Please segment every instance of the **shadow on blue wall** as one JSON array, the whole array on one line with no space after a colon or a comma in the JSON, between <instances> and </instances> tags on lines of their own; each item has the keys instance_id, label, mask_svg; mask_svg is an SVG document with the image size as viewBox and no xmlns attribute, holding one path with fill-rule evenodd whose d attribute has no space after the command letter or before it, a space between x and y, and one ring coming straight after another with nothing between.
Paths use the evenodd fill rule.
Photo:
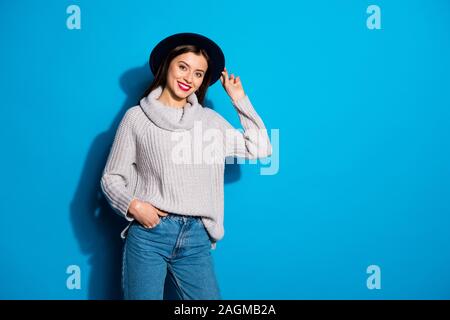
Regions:
<instances>
[{"instance_id":1,"label":"shadow on blue wall","mask_svg":"<svg viewBox=\"0 0 450 320\"><path fill-rule=\"evenodd\" d=\"M99 134L93 141L84 164L80 180L70 208L71 221L82 253L89 256L90 271L88 289L88 299L122 299L121 280L122 252L124 242L120 237L120 232L127 224L126 220L113 211L103 194L100 187L100 180L119 123L126 111L131 107L138 104L141 97L152 81L147 63L141 67L131 69L123 74L120 80L120 84L127 97L123 104L110 129L106 132ZM236 182L240 177L240 166L236 163L225 165L225 183ZM173 284L167 276L164 295L165 299L179 299L175 292ZM213 109L213 103L206 98L203 105Z\"/></svg>"}]
</instances>

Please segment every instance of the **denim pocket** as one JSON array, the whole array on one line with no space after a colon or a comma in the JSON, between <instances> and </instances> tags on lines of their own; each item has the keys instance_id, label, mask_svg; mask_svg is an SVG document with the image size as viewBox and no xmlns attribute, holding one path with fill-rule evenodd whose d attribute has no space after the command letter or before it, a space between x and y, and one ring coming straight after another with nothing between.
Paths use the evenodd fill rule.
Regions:
<instances>
[{"instance_id":1,"label":"denim pocket","mask_svg":"<svg viewBox=\"0 0 450 320\"><path fill-rule=\"evenodd\" d=\"M137 226L142 229L146 231L152 231L159 228L162 223L166 220L167 216L160 216L160 220L158 224L157 223L154 227L148 228L144 227L142 224L135 220Z\"/></svg>"},{"instance_id":2,"label":"denim pocket","mask_svg":"<svg viewBox=\"0 0 450 320\"><path fill-rule=\"evenodd\" d=\"M198 223L202 232L206 235L206 237L211 245L213 241L212 240L206 227L201 218L197 219L199 220Z\"/></svg>"}]
</instances>

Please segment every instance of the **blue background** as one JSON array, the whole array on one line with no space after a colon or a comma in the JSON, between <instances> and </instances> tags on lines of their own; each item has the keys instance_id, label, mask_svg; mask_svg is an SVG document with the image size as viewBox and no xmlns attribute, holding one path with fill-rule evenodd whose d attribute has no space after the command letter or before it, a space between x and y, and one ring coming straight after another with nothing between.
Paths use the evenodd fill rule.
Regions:
<instances>
[{"instance_id":1,"label":"blue background","mask_svg":"<svg viewBox=\"0 0 450 320\"><path fill-rule=\"evenodd\" d=\"M279 172L274 175L260 175L263 164L227 165L225 192L225 236L213 253L220 285L224 299L413 299L450 298L450 195L450 4L447 0L424 1L210 1L120 1L1 1L0 11L1 158L0 299L97 299L120 298L120 263L122 242L118 233L127 223L112 211L100 191L99 181L117 126L126 109L136 104L152 77L146 61L153 46L164 37L177 32L198 32L214 39L225 52L227 70L241 77L245 90L268 129L279 129ZM236 127L240 127L239 119L219 81L208 92L206 104L225 116ZM73 264L81 267L81 290L66 289L66 268ZM381 30L368 30L366 9L371 3L381 6ZM81 7L81 30L68 30L66 8L73 3ZM366 268L373 263L381 268L381 290L368 290Z\"/></svg>"}]
</instances>

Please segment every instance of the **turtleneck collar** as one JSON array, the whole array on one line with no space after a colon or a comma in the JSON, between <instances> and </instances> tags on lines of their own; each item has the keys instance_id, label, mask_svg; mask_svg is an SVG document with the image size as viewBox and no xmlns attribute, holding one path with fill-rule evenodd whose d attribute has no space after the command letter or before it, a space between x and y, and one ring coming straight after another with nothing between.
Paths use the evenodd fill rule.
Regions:
<instances>
[{"instance_id":1,"label":"turtleneck collar","mask_svg":"<svg viewBox=\"0 0 450 320\"><path fill-rule=\"evenodd\" d=\"M191 129L194 125L194 121L200 119L203 107L199 103L195 91L187 97L187 103L182 107L174 107L166 105L157 100L161 95L163 90L162 86L159 86L153 90L145 97L140 100L140 106L149 119L156 125L161 128L171 131L182 131Z\"/></svg>"}]
</instances>

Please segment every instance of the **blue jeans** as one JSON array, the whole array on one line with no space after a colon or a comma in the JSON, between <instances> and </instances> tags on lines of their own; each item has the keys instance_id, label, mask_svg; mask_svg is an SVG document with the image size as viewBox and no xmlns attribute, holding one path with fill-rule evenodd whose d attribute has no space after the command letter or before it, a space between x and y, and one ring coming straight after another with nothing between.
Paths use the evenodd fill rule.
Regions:
<instances>
[{"instance_id":1,"label":"blue jeans","mask_svg":"<svg viewBox=\"0 0 450 320\"><path fill-rule=\"evenodd\" d=\"M162 217L159 223L155 227L147 229L135 220L131 225L126 237L123 253L122 280L124 299L138 299L159 300L163 299L165 279L168 274L172 281L179 297L184 300L188 299L199 300L220 300L221 296L214 270L214 266L211 251L211 241L200 217L186 216L169 213L169 215Z\"/></svg>"}]
</instances>

